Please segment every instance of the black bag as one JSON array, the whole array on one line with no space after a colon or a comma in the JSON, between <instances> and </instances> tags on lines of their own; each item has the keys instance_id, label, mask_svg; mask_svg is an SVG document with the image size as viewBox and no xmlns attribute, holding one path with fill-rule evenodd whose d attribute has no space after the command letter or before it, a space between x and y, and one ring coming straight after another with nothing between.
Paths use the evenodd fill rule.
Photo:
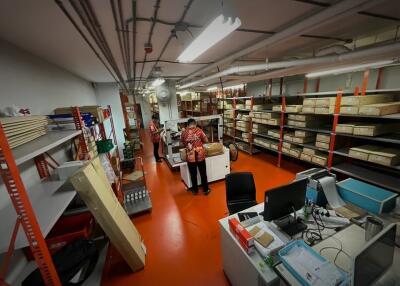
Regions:
<instances>
[{"instance_id":1,"label":"black bag","mask_svg":"<svg viewBox=\"0 0 400 286\"><path fill-rule=\"evenodd\" d=\"M93 272L99 256L99 252L95 244L92 240L78 239L66 245L52 256L53 261L60 280L63 285L71 286L76 285L81 285L89 276ZM35 269L22 283L22 286L40 286L44 285L41 274L39 269ZM83 268L87 266L84 277L81 278L79 282L74 283L69 281Z\"/></svg>"}]
</instances>

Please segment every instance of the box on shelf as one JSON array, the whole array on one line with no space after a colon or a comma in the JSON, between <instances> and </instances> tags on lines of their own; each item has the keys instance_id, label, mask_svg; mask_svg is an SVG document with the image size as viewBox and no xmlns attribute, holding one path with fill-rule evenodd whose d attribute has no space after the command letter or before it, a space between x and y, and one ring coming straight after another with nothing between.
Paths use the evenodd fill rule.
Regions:
<instances>
[{"instance_id":1,"label":"box on shelf","mask_svg":"<svg viewBox=\"0 0 400 286\"><path fill-rule=\"evenodd\" d=\"M353 115L358 115L359 109L359 107L357 106L341 106L340 109L340 114Z\"/></svg>"},{"instance_id":2,"label":"box on shelf","mask_svg":"<svg viewBox=\"0 0 400 286\"><path fill-rule=\"evenodd\" d=\"M337 124L336 129L336 133L353 134L353 130L355 125L356 127L357 123L340 123L342 124Z\"/></svg>"},{"instance_id":3,"label":"box on shelf","mask_svg":"<svg viewBox=\"0 0 400 286\"><path fill-rule=\"evenodd\" d=\"M303 108L306 107L315 107L316 105L316 100L319 98L305 98L303 101Z\"/></svg>"},{"instance_id":4,"label":"box on shelf","mask_svg":"<svg viewBox=\"0 0 400 286\"><path fill-rule=\"evenodd\" d=\"M280 119L269 119L266 121L268 125L279 126L281 121Z\"/></svg>"},{"instance_id":5,"label":"box on shelf","mask_svg":"<svg viewBox=\"0 0 400 286\"><path fill-rule=\"evenodd\" d=\"M336 103L336 97L327 97L323 98L316 98L315 101L315 106L318 107L329 107L333 106L334 107Z\"/></svg>"},{"instance_id":6,"label":"box on shelf","mask_svg":"<svg viewBox=\"0 0 400 286\"><path fill-rule=\"evenodd\" d=\"M279 139L280 137L280 131L275 129L271 129L269 130L268 131L268 135Z\"/></svg>"},{"instance_id":7,"label":"box on shelf","mask_svg":"<svg viewBox=\"0 0 400 286\"><path fill-rule=\"evenodd\" d=\"M289 142L292 142L293 139L292 138L294 137L294 133L286 133L286 135L285 133L283 137L284 139L285 140Z\"/></svg>"},{"instance_id":8,"label":"box on shelf","mask_svg":"<svg viewBox=\"0 0 400 286\"><path fill-rule=\"evenodd\" d=\"M341 106L359 106L371 104L382 103L393 101L393 95L387 94L379 94L375 95L357 96L346 96L342 97L341 104Z\"/></svg>"},{"instance_id":9,"label":"box on shelf","mask_svg":"<svg viewBox=\"0 0 400 286\"><path fill-rule=\"evenodd\" d=\"M282 110L282 105L273 105L272 107L272 111L277 111L281 112Z\"/></svg>"},{"instance_id":10,"label":"box on shelf","mask_svg":"<svg viewBox=\"0 0 400 286\"><path fill-rule=\"evenodd\" d=\"M292 136L292 142L303 144L307 143L311 143L315 142L315 138L314 136L306 137L296 137L296 134L293 138Z\"/></svg>"},{"instance_id":11,"label":"box on shelf","mask_svg":"<svg viewBox=\"0 0 400 286\"><path fill-rule=\"evenodd\" d=\"M334 114L335 110L335 106L333 105L334 106L324 107L315 107L315 114Z\"/></svg>"},{"instance_id":12,"label":"box on shelf","mask_svg":"<svg viewBox=\"0 0 400 286\"><path fill-rule=\"evenodd\" d=\"M291 148L290 151L290 155L295 156L293 157L299 158L302 152L302 149L300 148Z\"/></svg>"},{"instance_id":13,"label":"box on shelf","mask_svg":"<svg viewBox=\"0 0 400 286\"><path fill-rule=\"evenodd\" d=\"M295 137L315 137L315 133L313 132L300 130L296 130L295 133Z\"/></svg>"},{"instance_id":14,"label":"box on shelf","mask_svg":"<svg viewBox=\"0 0 400 286\"><path fill-rule=\"evenodd\" d=\"M288 148L282 147L282 152L286 154L290 154L290 149Z\"/></svg>"},{"instance_id":15,"label":"box on shelf","mask_svg":"<svg viewBox=\"0 0 400 286\"><path fill-rule=\"evenodd\" d=\"M328 143L330 143L331 137L331 135L327 134L318 133L316 137L316 141Z\"/></svg>"},{"instance_id":16,"label":"box on shelf","mask_svg":"<svg viewBox=\"0 0 400 286\"><path fill-rule=\"evenodd\" d=\"M399 149L389 148L382 148L384 149L374 151L369 154L368 161L378 164L386 166L394 166L399 164L400 162L400 151Z\"/></svg>"},{"instance_id":17,"label":"box on shelf","mask_svg":"<svg viewBox=\"0 0 400 286\"><path fill-rule=\"evenodd\" d=\"M300 159L304 161L312 162L312 155L307 154L303 152L300 154Z\"/></svg>"},{"instance_id":18,"label":"box on shelf","mask_svg":"<svg viewBox=\"0 0 400 286\"><path fill-rule=\"evenodd\" d=\"M261 118L264 119L280 119L281 115L279 113L263 112L261 114Z\"/></svg>"},{"instance_id":19,"label":"box on shelf","mask_svg":"<svg viewBox=\"0 0 400 286\"><path fill-rule=\"evenodd\" d=\"M375 214L380 214L385 212L389 212L395 207L397 194L391 192L385 189L371 185L361 181L354 179L350 178L337 183L337 188L340 195L344 200L353 204L359 207Z\"/></svg>"},{"instance_id":20,"label":"box on shelf","mask_svg":"<svg viewBox=\"0 0 400 286\"><path fill-rule=\"evenodd\" d=\"M321 120L321 119L315 116L311 115L295 114L294 115L294 120L301 121L308 121Z\"/></svg>"},{"instance_id":21,"label":"box on shelf","mask_svg":"<svg viewBox=\"0 0 400 286\"><path fill-rule=\"evenodd\" d=\"M288 142L283 142L283 147L290 149L292 148L292 144Z\"/></svg>"},{"instance_id":22,"label":"box on shelf","mask_svg":"<svg viewBox=\"0 0 400 286\"><path fill-rule=\"evenodd\" d=\"M308 155L312 156L316 154L316 150L311 148L305 147L303 149L303 153Z\"/></svg>"},{"instance_id":23,"label":"box on shelf","mask_svg":"<svg viewBox=\"0 0 400 286\"><path fill-rule=\"evenodd\" d=\"M310 121L302 121L292 120L288 120L287 124L290 126L300 127L305 128L312 128L319 127L321 123L321 122L316 120Z\"/></svg>"},{"instance_id":24,"label":"box on shelf","mask_svg":"<svg viewBox=\"0 0 400 286\"><path fill-rule=\"evenodd\" d=\"M279 149L279 144L274 142L272 142L270 143L270 147L273 151L274 150L278 151Z\"/></svg>"},{"instance_id":25,"label":"box on shelf","mask_svg":"<svg viewBox=\"0 0 400 286\"><path fill-rule=\"evenodd\" d=\"M354 135L367 136L376 136L388 133L394 132L399 129L400 125L395 123L391 124L387 124L389 123L383 124L366 123L362 125L361 124L353 127L353 133Z\"/></svg>"},{"instance_id":26,"label":"box on shelf","mask_svg":"<svg viewBox=\"0 0 400 286\"><path fill-rule=\"evenodd\" d=\"M303 106L302 111L302 113L313 114L315 114L315 107L313 106Z\"/></svg>"},{"instance_id":27,"label":"box on shelf","mask_svg":"<svg viewBox=\"0 0 400 286\"><path fill-rule=\"evenodd\" d=\"M374 145L363 145L361 146L353 147L349 149L349 156L360 160L364 160L367 161L370 153L373 151L381 149L381 147Z\"/></svg>"},{"instance_id":28,"label":"box on shelf","mask_svg":"<svg viewBox=\"0 0 400 286\"><path fill-rule=\"evenodd\" d=\"M322 149L329 150L330 144L330 143L316 141L315 144L315 146Z\"/></svg>"},{"instance_id":29,"label":"box on shelf","mask_svg":"<svg viewBox=\"0 0 400 286\"><path fill-rule=\"evenodd\" d=\"M318 165L322 166L326 166L327 164L328 159L328 155L326 154L324 154L319 152L314 155L313 154L312 161L312 162Z\"/></svg>"},{"instance_id":30,"label":"box on shelf","mask_svg":"<svg viewBox=\"0 0 400 286\"><path fill-rule=\"evenodd\" d=\"M298 113L302 111L302 105L286 105L286 112L291 113Z\"/></svg>"},{"instance_id":31,"label":"box on shelf","mask_svg":"<svg viewBox=\"0 0 400 286\"><path fill-rule=\"evenodd\" d=\"M362 106L359 109L359 115L380 116L394 114L400 112L400 102L390 102L388 103L374 104Z\"/></svg>"}]
</instances>

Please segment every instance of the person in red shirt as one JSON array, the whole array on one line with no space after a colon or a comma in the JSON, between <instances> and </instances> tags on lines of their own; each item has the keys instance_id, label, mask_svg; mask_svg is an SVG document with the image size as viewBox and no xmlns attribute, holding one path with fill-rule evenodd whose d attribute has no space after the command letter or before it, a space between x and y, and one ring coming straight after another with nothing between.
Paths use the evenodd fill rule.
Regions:
<instances>
[{"instance_id":1,"label":"person in red shirt","mask_svg":"<svg viewBox=\"0 0 400 286\"><path fill-rule=\"evenodd\" d=\"M197 170L198 168L200 175L204 194L207 195L210 193L210 189L208 187L207 170L206 172L205 150L203 144L209 142L205 134L201 129L196 126L196 121L192 118L187 121L188 125L187 128L183 131L181 136L181 140L186 149L187 162L191 179L192 184L192 188L191 190L194 195L198 193Z\"/></svg>"},{"instance_id":2,"label":"person in red shirt","mask_svg":"<svg viewBox=\"0 0 400 286\"><path fill-rule=\"evenodd\" d=\"M152 119L149 124L149 129L154 150L153 150L156 163L157 162L162 162L162 161L159 155L159 148L160 138L161 140L160 133L162 132L162 128L161 130L158 119L154 114L152 117Z\"/></svg>"}]
</instances>

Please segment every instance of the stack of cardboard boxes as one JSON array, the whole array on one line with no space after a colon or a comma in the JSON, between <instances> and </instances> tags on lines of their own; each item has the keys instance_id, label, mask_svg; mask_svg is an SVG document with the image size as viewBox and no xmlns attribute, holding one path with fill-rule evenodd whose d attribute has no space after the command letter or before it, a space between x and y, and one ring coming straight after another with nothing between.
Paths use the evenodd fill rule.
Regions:
<instances>
[{"instance_id":1,"label":"stack of cardboard boxes","mask_svg":"<svg viewBox=\"0 0 400 286\"><path fill-rule=\"evenodd\" d=\"M394 102L394 96L387 94L377 94L379 95L357 96L346 96L342 98L341 103L340 113L342 114L359 115L357 114L366 115L385 115L399 112L400 102Z\"/></svg>"},{"instance_id":2,"label":"stack of cardboard boxes","mask_svg":"<svg viewBox=\"0 0 400 286\"><path fill-rule=\"evenodd\" d=\"M395 166L400 164L400 150L393 148L382 148L382 146L372 145L361 145L363 146L352 147L349 151L349 156L360 160L367 161L382 165L389 166Z\"/></svg>"}]
</instances>

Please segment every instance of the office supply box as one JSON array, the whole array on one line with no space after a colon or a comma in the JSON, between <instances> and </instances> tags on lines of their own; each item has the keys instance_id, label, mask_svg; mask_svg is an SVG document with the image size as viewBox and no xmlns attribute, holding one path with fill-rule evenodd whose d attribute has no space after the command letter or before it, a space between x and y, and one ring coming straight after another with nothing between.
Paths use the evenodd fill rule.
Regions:
<instances>
[{"instance_id":1,"label":"office supply box","mask_svg":"<svg viewBox=\"0 0 400 286\"><path fill-rule=\"evenodd\" d=\"M391 192L385 189L371 185L367 183L350 178L337 183L337 188L340 195L344 200L351 203L372 213L376 214L380 214L384 212L390 212L395 206L395 202L397 194Z\"/></svg>"}]
</instances>

